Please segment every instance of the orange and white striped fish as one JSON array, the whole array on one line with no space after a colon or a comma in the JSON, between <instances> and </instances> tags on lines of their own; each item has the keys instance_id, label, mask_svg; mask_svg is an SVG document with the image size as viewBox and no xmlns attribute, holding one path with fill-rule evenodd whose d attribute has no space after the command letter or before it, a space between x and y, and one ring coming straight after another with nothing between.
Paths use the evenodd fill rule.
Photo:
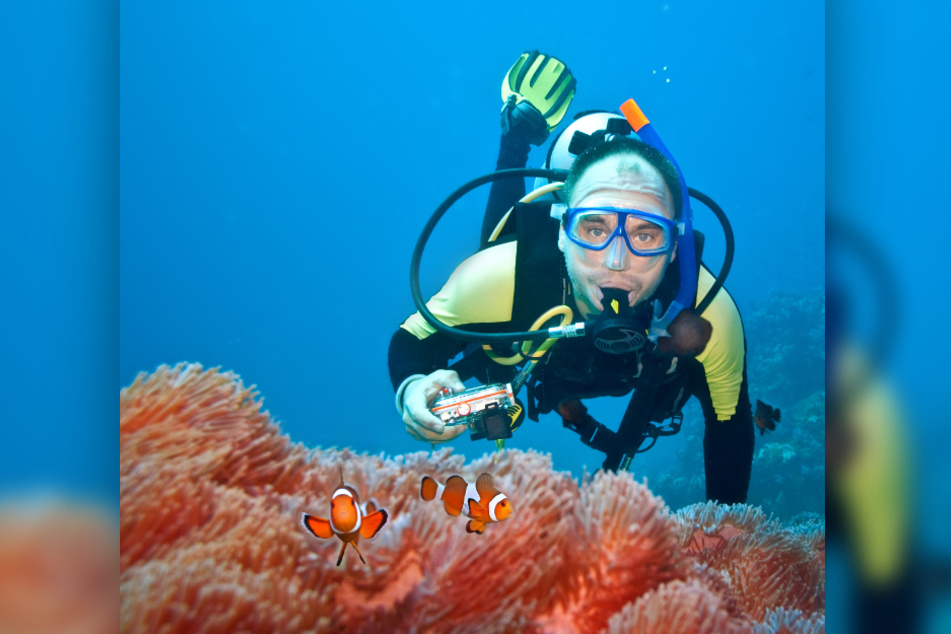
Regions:
<instances>
[{"instance_id":1,"label":"orange and white striped fish","mask_svg":"<svg viewBox=\"0 0 951 634\"><path fill-rule=\"evenodd\" d=\"M474 483L469 483L460 475L450 476L445 485L439 483L429 475L424 476L421 481L421 496L423 500L430 501L438 497L443 501L447 513L453 516L458 516L463 513L472 519L465 525L468 533L482 534L488 522L497 522L509 518L515 511L507 496L494 487L492 475L483 472Z\"/></svg>"},{"instance_id":2,"label":"orange and white striped fish","mask_svg":"<svg viewBox=\"0 0 951 634\"><path fill-rule=\"evenodd\" d=\"M306 531L320 539L328 539L336 535L343 542L336 565L340 565L345 549L349 543L357 552L362 562L366 563L357 546L357 542L360 537L368 539L373 538L387 522L388 514L385 509L378 509L375 500L371 500L361 506L356 490L344 483L341 467L339 485L332 495L330 521L305 513L301 514L301 524Z\"/></svg>"}]
</instances>

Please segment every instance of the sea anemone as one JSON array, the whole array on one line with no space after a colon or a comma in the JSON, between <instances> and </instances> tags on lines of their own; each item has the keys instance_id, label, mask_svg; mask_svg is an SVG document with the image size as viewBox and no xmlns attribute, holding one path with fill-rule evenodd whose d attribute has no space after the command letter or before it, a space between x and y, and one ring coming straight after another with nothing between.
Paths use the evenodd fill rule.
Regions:
<instances>
[{"instance_id":1,"label":"sea anemone","mask_svg":"<svg viewBox=\"0 0 951 634\"><path fill-rule=\"evenodd\" d=\"M676 581L663 585L639 598L636 602L630 603L610 619L608 630L609 634L696 634L700 632L722 634L752 634L751 625L745 620L734 615L724 596L697 578L686 581Z\"/></svg>"},{"instance_id":2,"label":"sea anemone","mask_svg":"<svg viewBox=\"0 0 951 634\"><path fill-rule=\"evenodd\" d=\"M262 631L590 632L595 631L741 632L812 631L823 622L821 527L814 519L805 529L786 529L753 507L701 505L674 515L647 487L627 474L599 473L579 484L567 473L553 472L550 457L531 451L507 451L466 462L448 449L391 457L361 455L348 449L309 449L288 440L264 411L253 387L245 389L238 376L190 363L139 376L120 396L120 485L121 489L120 622L123 631L185 632ZM349 551L340 567L335 565L339 542L309 537L297 524L302 510L325 517L342 466L345 479L365 500L372 497L390 513L390 520L374 539L360 543L366 566ZM472 482L483 472L492 473L496 486L511 498L516 513L504 522L488 525L484 535L466 534L465 519L448 515L441 504L419 499L420 476L428 474L443 482L455 472Z\"/></svg>"},{"instance_id":3,"label":"sea anemone","mask_svg":"<svg viewBox=\"0 0 951 634\"><path fill-rule=\"evenodd\" d=\"M35 633L59 632L65 634L106 634L117 631L115 587L116 581L116 530L98 510L52 500L34 501L9 501L0 511L0 632Z\"/></svg>"},{"instance_id":4,"label":"sea anemone","mask_svg":"<svg viewBox=\"0 0 951 634\"><path fill-rule=\"evenodd\" d=\"M757 621L762 620L770 608L798 609L810 614L824 610L824 530L813 525L786 527L766 517L760 509L744 505L718 505L708 502L687 507L678 512L681 544L698 562L727 574L738 596L742 609Z\"/></svg>"}]
</instances>

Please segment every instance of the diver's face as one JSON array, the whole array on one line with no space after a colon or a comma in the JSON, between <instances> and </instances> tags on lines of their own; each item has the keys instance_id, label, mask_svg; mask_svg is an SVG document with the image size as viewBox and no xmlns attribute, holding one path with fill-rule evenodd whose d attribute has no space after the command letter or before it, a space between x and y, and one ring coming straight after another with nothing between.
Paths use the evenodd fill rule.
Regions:
<instances>
[{"instance_id":1,"label":"diver's face","mask_svg":"<svg viewBox=\"0 0 951 634\"><path fill-rule=\"evenodd\" d=\"M601 287L617 288L628 292L629 305L633 306L650 296L658 286L669 264L676 257L676 251L652 256L637 256L630 251L621 236L617 236L605 249L597 251L585 248L569 240L562 227L559 236L559 248L564 253L568 272L576 302L585 319L603 311ZM626 154L608 157L590 166L576 184L569 207L606 207L631 208L664 216L670 220L674 218L674 206L671 194L659 171L637 155Z\"/></svg>"}]
</instances>

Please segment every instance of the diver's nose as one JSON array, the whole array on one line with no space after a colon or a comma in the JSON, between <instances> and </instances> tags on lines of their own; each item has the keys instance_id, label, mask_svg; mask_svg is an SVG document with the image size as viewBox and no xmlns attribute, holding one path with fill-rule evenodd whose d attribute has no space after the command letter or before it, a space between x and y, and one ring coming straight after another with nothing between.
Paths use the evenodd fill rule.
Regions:
<instances>
[{"instance_id":1,"label":"diver's nose","mask_svg":"<svg viewBox=\"0 0 951 634\"><path fill-rule=\"evenodd\" d=\"M615 271L620 271L626 268L628 254L626 246L621 236L616 236L608 247L604 251L604 257L603 264L605 268Z\"/></svg>"}]
</instances>

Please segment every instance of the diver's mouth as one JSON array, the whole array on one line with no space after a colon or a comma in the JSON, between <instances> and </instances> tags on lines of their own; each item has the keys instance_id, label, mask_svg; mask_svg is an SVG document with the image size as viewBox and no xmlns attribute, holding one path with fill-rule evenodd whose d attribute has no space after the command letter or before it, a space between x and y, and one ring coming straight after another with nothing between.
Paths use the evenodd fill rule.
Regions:
<instances>
[{"instance_id":1,"label":"diver's mouth","mask_svg":"<svg viewBox=\"0 0 951 634\"><path fill-rule=\"evenodd\" d=\"M637 292L634 290L630 290L626 289L622 286L612 286L608 285L607 288L617 288L621 290L628 290L628 294L627 297L629 306L633 306L636 298ZM603 304L604 294L601 286L596 286L596 298L599 306L597 307L603 312L604 308Z\"/></svg>"}]
</instances>

